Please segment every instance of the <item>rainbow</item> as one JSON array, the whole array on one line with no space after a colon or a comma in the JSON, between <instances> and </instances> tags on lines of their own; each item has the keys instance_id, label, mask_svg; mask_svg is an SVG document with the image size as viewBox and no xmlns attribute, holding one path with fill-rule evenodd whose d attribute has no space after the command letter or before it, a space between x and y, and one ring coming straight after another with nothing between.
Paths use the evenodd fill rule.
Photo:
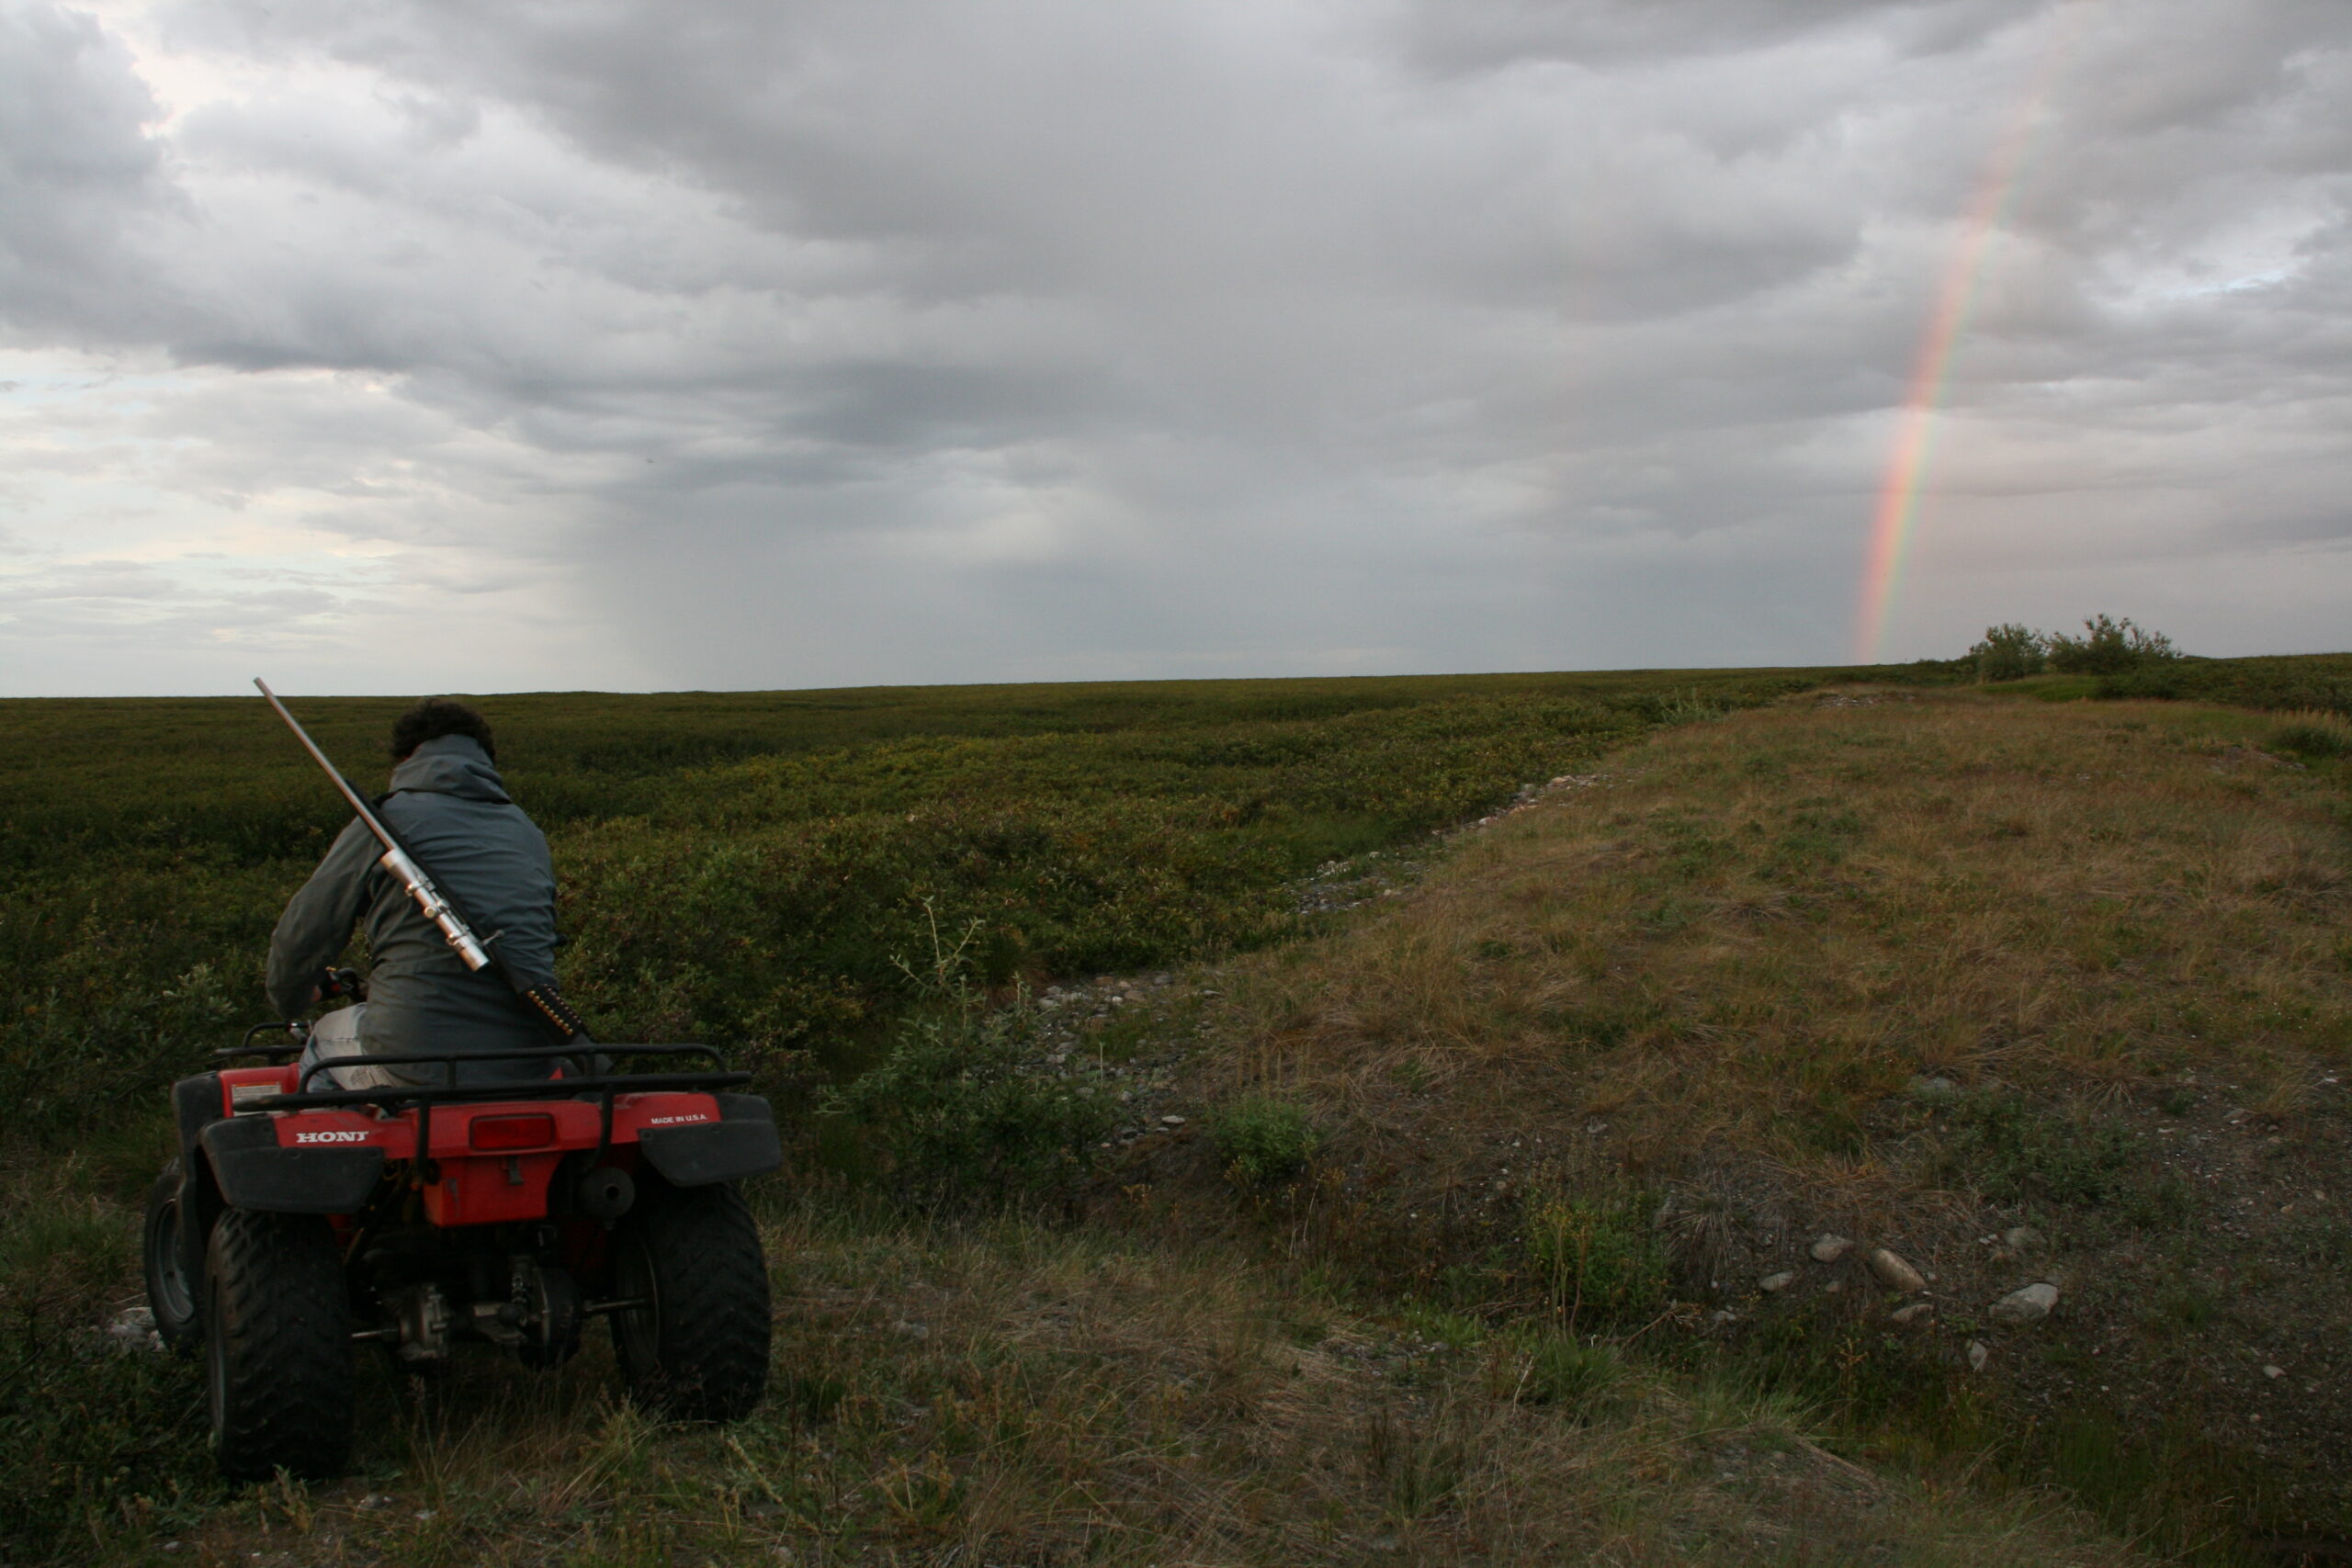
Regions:
<instances>
[{"instance_id":1,"label":"rainbow","mask_svg":"<svg viewBox=\"0 0 2352 1568\"><path fill-rule=\"evenodd\" d=\"M1961 225L1960 236L1928 318L1908 384L1893 450L1873 509L1856 626L1856 660L1861 664L1878 663L1888 610L1900 591L1932 446L1938 411L1944 398L1953 355L1966 326L1987 251L2013 191L2059 61L2076 28L2068 25L2045 55L2043 67L1996 148ZM2071 21L2077 25L2097 0L2074 0Z\"/></svg>"}]
</instances>

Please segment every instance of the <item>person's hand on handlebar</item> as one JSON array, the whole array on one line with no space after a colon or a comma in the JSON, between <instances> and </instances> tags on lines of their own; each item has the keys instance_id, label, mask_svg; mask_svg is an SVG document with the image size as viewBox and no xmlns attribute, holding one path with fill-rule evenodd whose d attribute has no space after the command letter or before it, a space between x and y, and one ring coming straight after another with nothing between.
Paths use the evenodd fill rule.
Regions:
<instances>
[{"instance_id":1,"label":"person's hand on handlebar","mask_svg":"<svg viewBox=\"0 0 2352 1568\"><path fill-rule=\"evenodd\" d=\"M365 980L356 969L345 967L325 969L312 989L311 1000L312 1005L327 1000L347 996L356 1000L364 1000L366 997Z\"/></svg>"}]
</instances>

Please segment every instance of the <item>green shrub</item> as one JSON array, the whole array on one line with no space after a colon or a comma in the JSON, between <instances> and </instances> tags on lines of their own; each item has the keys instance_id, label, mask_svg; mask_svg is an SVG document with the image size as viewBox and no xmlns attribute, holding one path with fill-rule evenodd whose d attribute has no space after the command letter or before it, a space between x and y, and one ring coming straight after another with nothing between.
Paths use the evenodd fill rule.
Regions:
<instances>
[{"instance_id":1,"label":"green shrub","mask_svg":"<svg viewBox=\"0 0 2352 1568\"><path fill-rule=\"evenodd\" d=\"M1714 721L1724 717L1728 710L1720 703L1710 699L1694 687L1686 693L1664 694L1654 699L1647 705L1647 711L1656 722L1668 725Z\"/></svg>"},{"instance_id":2,"label":"green shrub","mask_svg":"<svg viewBox=\"0 0 2352 1568\"><path fill-rule=\"evenodd\" d=\"M136 1559L138 1539L190 1526L225 1491L205 1451L205 1398L200 1370L166 1354L123 1345L83 1314L66 1314L11 1299L0 1322L0 1551L9 1562L86 1561L95 1555Z\"/></svg>"},{"instance_id":3,"label":"green shrub","mask_svg":"<svg viewBox=\"0 0 2352 1568\"><path fill-rule=\"evenodd\" d=\"M2352 754L2352 723L2340 715L2322 711L2291 715L2288 723L2270 734L2265 744L2270 751L2315 759L2334 758Z\"/></svg>"},{"instance_id":4,"label":"green shrub","mask_svg":"<svg viewBox=\"0 0 2352 1568\"><path fill-rule=\"evenodd\" d=\"M1522 1238L1526 1253L1555 1309L1566 1316L1572 1329L1580 1325L1641 1325L1655 1316L1667 1302L1668 1259L1637 1196L1606 1200L1554 1195L1532 1202L1524 1217Z\"/></svg>"},{"instance_id":5,"label":"green shrub","mask_svg":"<svg viewBox=\"0 0 2352 1568\"><path fill-rule=\"evenodd\" d=\"M1323 1140L1304 1107L1293 1101L1268 1095L1249 1095L1213 1111L1208 1128L1230 1176L1242 1185L1261 1186L1291 1179L1305 1168Z\"/></svg>"},{"instance_id":6,"label":"green shrub","mask_svg":"<svg viewBox=\"0 0 2352 1568\"><path fill-rule=\"evenodd\" d=\"M2040 633L2019 624L2010 623L1988 627L1984 639L1970 649L1969 657L1973 660L1977 679L1983 682L2012 681L2041 672L2048 664L2049 650L2046 639Z\"/></svg>"},{"instance_id":7,"label":"green shrub","mask_svg":"<svg viewBox=\"0 0 2352 1568\"><path fill-rule=\"evenodd\" d=\"M879 1062L846 1083L824 1086L818 1094L818 1113L851 1134L851 1157L902 1203L933 1209L965 1209L1026 1204L1063 1197L1091 1165L1098 1145L1115 1126L1120 1112L1106 1083L1088 1071L1050 1072L1035 1057L1034 1020L1023 998L1010 1007L994 1007L968 978L983 950L976 922L949 948L932 926L933 960L922 972L900 961L918 995L918 1007Z\"/></svg>"},{"instance_id":8,"label":"green shrub","mask_svg":"<svg viewBox=\"0 0 2352 1568\"><path fill-rule=\"evenodd\" d=\"M1030 1071L1027 1019L1011 1010L919 1019L904 1026L897 1041L878 1063L854 1079L820 1089L819 1115L838 1120L857 1134L856 1156L900 1201L930 1208L967 1208L1033 1201L1060 1196L1090 1167L1096 1145L1117 1123L1116 1100L1087 1075L1040 1077Z\"/></svg>"},{"instance_id":9,"label":"green shrub","mask_svg":"<svg viewBox=\"0 0 2352 1568\"><path fill-rule=\"evenodd\" d=\"M2116 675L2183 657L2166 636L2141 628L2127 616L2118 621L2102 613L2084 622L2084 632L2079 637L2053 632L2047 638L2049 668L2063 673Z\"/></svg>"}]
</instances>

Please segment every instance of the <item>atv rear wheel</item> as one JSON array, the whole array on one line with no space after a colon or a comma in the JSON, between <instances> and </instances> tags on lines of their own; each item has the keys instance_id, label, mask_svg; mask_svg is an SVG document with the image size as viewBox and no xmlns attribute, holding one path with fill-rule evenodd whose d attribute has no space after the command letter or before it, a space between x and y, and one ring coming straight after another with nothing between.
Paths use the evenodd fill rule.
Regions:
<instances>
[{"instance_id":1,"label":"atv rear wheel","mask_svg":"<svg viewBox=\"0 0 2352 1568\"><path fill-rule=\"evenodd\" d=\"M612 1330L621 1371L632 1398L665 1416L680 1420L730 1421L747 1415L764 1395L770 1360L771 1307L765 1261L756 1224L734 1183L659 1192L641 1191L638 1204L613 1233L613 1287L616 1299L641 1303L612 1314Z\"/></svg>"},{"instance_id":2,"label":"atv rear wheel","mask_svg":"<svg viewBox=\"0 0 2352 1568\"><path fill-rule=\"evenodd\" d=\"M186 1210L182 1160L176 1156L164 1166L150 1190L142 1229L142 1269L155 1331L169 1348L182 1356L191 1355L203 1337L203 1264L205 1243L199 1220Z\"/></svg>"},{"instance_id":3,"label":"atv rear wheel","mask_svg":"<svg viewBox=\"0 0 2352 1568\"><path fill-rule=\"evenodd\" d=\"M329 1477L343 1469L351 1443L353 1380L348 1298L342 1266L326 1222L319 1217L229 1209L213 1226L207 1258L209 1291L206 1327L212 1451L220 1472L233 1479L266 1479L280 1467L300 1477Z\"/></svg>"}]
</instances>

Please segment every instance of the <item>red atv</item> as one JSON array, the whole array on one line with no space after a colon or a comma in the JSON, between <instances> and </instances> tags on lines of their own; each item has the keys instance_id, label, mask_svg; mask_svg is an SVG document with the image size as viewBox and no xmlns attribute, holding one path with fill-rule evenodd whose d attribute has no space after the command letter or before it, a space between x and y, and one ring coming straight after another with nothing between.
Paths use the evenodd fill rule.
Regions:
<instances>
[{"instance_id":1,"label":"red atv","mask_svg":"<svg viewBox=\"0 0 2352 1568\"><path fill-rule=\"evenodd\" d=\"M174 1089L180 1148L151 1192L143 1235L145 1278L158 1333L177 1350L208 1355L211 1450L231 1478L334 1474L345 1465L352 1438L354 1343L380 1342L402 1367L424 1371L446 1361L458 1339L490 1341L536 1368L555 1368L576 1352L586 1319L606 1317L630 1395L667 1417L722 1421L741 1417L763 1398L769 1368L770 1292L760 1237L737 1183L781 1164L778 1136L765 1100L735 1091L751 1075L722 1070L707 1046L604 1044L502 1052L502 1063L545 1055L548 1075L484 1086L458 1085L458 1057L350 1057L300 1068L300 1028L269 1024L220 1055L266 1060L183 1079ZM407 1071L439 1066L443 1083L432 1088L313 1089L327 1068L397 1061ZM619 1072L622 1062L707 1057L708 1070Z\"/></svg>"}]
</instances>

